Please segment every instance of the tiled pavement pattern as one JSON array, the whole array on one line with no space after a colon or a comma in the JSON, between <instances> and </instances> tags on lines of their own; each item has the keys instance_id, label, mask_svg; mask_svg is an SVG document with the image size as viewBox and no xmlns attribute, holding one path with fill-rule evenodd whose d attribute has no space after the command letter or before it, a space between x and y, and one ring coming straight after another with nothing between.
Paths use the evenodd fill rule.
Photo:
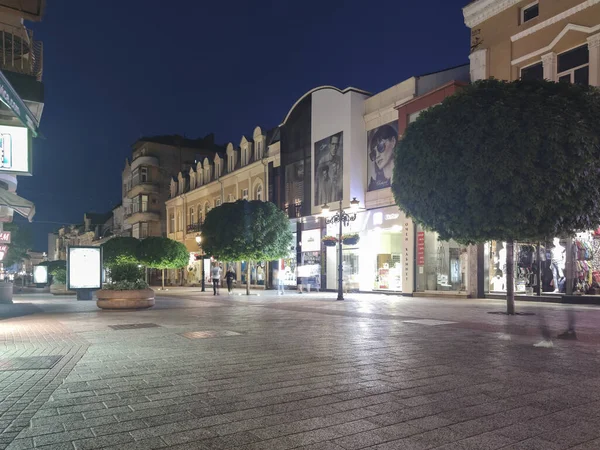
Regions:
<instances>
[{"instance_id":1,"label":"tiled pavement pattern","mask_svg":"<svg viewBox=\"0 0 600 450\"><path fill-rule=\"evenodd\" d=\"M556 341L553 349L533 348L541 316L557 332L564 324L564 307L545 305L518 305L537 315L514 317L486 314L503 308L501 303L492 301L439 300L352 295L347 302L334 302L332 294L246 297L210 296L193 291L173 290L170 298L159 298L155 309L139 312L100 312L93 302L78 302L71 298L21 297L15 305L0 305L0 360L36 356L62 356L51 369L0 371L0 448L83 449L107 448L130 449L207 449L282 450L296 448L315 450L390 449L600 449L600 329L600 309L581 307L577 311L581 341ZM109 326L154 323L159 327L113 330ZM498 340L500 332L511 334L512 340ZM199 339L186 339L185 333L199 333Z\"/></svg>"}]
</instances>

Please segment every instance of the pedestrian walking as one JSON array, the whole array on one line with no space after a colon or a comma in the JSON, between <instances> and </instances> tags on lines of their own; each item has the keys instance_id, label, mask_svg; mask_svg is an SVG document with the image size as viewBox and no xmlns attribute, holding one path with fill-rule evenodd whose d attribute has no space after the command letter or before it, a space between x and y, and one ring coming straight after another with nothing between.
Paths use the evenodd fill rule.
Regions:
<instances>
[{"instance_id":1,"label":"pedestrian walking","mask_svg":"<svg viewBox=\"0 0 600 450\"><path fill-rule=\"evenodd\" d=\"M219 295L219 291L221 275L222 271L221 267L216 263L214 263L213 267L211 270L211 275L213 283L213 287L214 295Z\"/></svg>"},{"instance_id":2,"label":"pedestrian walking","mask_svg":"<svg viewBox=\"0 0 600 450\"><path fill-rule=\"evenodd\" d=\"M228 291L229 294L233 293L232 292L233 281L235 278L235 273L231 267L230 265L225 275Z\"/></svg>"},{"instance_id":3,"label":"pedestrian walking","mask_svg":"<svg viewBox=\"0 0 600 450\"><path fill-rule=\"evenodd\" d=\"M278 295L284 295L284 278L285 274L284 270L275 270L275 275L277 282L277 291Z\"/></svg>"},{"instance_id":4,"label":"pedestrian walking","mask_svg":"<svg viewBox=\"0 0 600 450\"><path fill-rule=\"evenodd\" d=\"M539 326L542 336L542 340L534 345L534 347L549 348L553 348L553 343L551 337L551 333L546 323L543 311L541 309L538 315L539 319ZM556 336L558 339L571 340L577 340L577 337L575 329L575 314L572 308L568 308L567 313L568 327L566 331Z\"/></svg>"}]
</instances>

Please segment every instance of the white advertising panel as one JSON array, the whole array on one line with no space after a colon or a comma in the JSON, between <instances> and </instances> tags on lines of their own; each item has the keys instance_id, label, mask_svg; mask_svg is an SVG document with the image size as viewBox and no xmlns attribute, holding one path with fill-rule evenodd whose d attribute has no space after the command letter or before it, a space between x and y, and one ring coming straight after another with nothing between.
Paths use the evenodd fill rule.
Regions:
<instances>
[{"instance_id":1,"label":"white advertising panel","mask_svg":"<svg viewBox=\"0 0 600 450\"><path fill-rule=\"evenodd\" d=\"M35 266L33 270L33 275L34 283L37 284L47 284L48 280L48 271L46 266Z\"/></svg>"},{"instance_id":2,"label":"white advertising panel","mask_svg":"<svg viewBox=\"0 0 600 450\"><path fill-rule=\"evenodd\" d=\"M102 252L100 247L69 247L67 263L67 277L68 289L74 290L77 289L101 289L102 285Z\"/></svg>"},{"instance_id":3,"label":"white advertising panel","mask_svg":"<svg viewBox=\"0 0 600 450\"><path fill-rule=\"evenodd\" d=\"M303 230L301 237L301 252L313 252L321 250L321 229L314 229L312 230Z\"/></svg>"},{"instance_id":4,"label":"white advertising panel","mask_svg":"<svg viewBox=\"0 0 600 450\"><path fill-rule=\"evenodd\" d=\"M27 128L23 127L0 125L0 173L31 174L31 161L30 142Z\"/></svg>"}]
</instances>

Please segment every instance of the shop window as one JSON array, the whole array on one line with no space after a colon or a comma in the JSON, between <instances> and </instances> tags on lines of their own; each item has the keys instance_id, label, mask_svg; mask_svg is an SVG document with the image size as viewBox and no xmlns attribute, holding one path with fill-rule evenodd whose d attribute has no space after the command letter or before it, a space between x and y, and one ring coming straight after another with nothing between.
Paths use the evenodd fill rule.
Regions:
<instances>
[{"instance_id":1,"label":"shop window","mask_svg":"<svg viewBox=\"0 0 600 450\"><path fill-rule=\"evenodd\" d=\"M540 62L535 64L521 69L521 80L544 80L543 71L543 64Z\"/></svg>"},{"instance_id":2,"label":"shop window","mask_svg":"<svg viewBox=\"0 0 600 450\"><path fill-rule=\"evenodd\" d=\"M539 16L539 5L538 1L521 8L521 14L520 23L523 24Z\"/></svg>"},{"instance_id":3,"label":"shop window","mask_svg":"<svg viewBox=\"0 0 600 450\"><path fill-rule=\"evenodd\" d=\"M423 231L420 227L418 232L422 233L423 238L423 265L418 267L417 282L417 291L448 291L461 292L466 291L468 284L468 257L467 248L453 240L447 241L439 240L439 236L436 232Z\"/></svg>"},{"instance_id":4,"label":"shop window","mask_svg":"<svg viewBox=\"0 0 600 450\"><path fill-rule=\"evenodd\" d=\"M589 50L587 45L584 45L558 55L557 60L557 64L558 80L561 82L575 83L585 85L589 85Z\"/></svg>"}]
</instances>

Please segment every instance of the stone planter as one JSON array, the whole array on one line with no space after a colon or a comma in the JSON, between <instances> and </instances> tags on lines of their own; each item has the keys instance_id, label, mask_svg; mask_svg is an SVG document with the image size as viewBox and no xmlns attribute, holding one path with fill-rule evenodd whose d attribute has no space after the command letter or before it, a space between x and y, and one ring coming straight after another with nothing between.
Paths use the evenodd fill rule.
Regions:
<instances>
[{"instance_id":1,"label":"stone planter","mask_svg":"<svg viewBox=\"0 0 600 450\"><path fill-rule=\"evenodd\" d=\"M56 296L71 295L76 295L76 292L74 291L67 290L67 288L65 284L52 284L50 287L50 292L51 294Z\"/></svg>"},{"instance_id":2,"label":"stone planter","mask_svg":"<svg viewBox=\"0 0 600 450\"><path fill-rule=\"evenodd\" d=\"M0 282L0 304L12 304L13 290L13 284L9 282Z\"/></svg>"},{"instance_id":3,"label":"stone planter","mask_svg":"<svg viewBox=\"0 0 600 450\"><path fill-rule=\"evenodd\" d=\"M147 288L149 289L137 290L102 290L96 291L97 301L97 306L102 309L113 310L131 310L149 308L155 305L154 290Z\"/></svg>"}]
</instances>

